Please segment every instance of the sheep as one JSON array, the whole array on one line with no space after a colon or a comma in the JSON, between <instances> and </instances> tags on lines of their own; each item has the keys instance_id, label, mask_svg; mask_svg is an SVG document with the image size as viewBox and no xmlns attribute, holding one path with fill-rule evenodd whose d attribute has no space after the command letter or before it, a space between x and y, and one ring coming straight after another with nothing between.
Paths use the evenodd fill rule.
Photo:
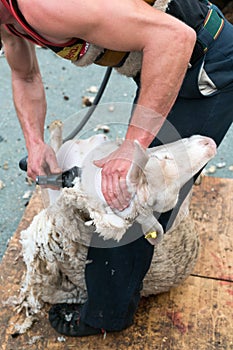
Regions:
<instances>
[{"instance_id":1,"label":"sheep","mask_svg":"<svg viewBox=\"0 0 233 350\"><path fill-rule=\"evenodd\" d=\"M100 169L93 165L93 159L100 158L119 146L116 142L108 140L106 135L96 135L88 139L84 140L67 141L58 149L57 156L60 167L65 171L74 165L82 167L82 176L74 180L74 188L65 188L60 191L48 190L51 204L35 216L30 226L21 233L22 254L26 267L26 273L19 296L10 302L16 304L19 312L25 308L28 319L40 311L46 303L54 304L59 303L84 303L87 297L84 273L85 266L91 262L86 260L88 248L92 235L98 234L107 240L120 241L128 229L132 228L135 221L142 229L142 233L155 247L155 251L151 266L145 278L142 295L147 296L164 292L184 281L192 271L198 255L199 240L193 223L188 213L190 194L184 201L173 225L163 237L163 229L153 214L154 210L161 212L171 209L176 205L180 188L216 154L216 145L212 139L197 135L168 144L149 149L143 150L139 143L135 142L135 162L143 165L143 171L138 175L136 193L129 208L121 212L111 210L100 193L100 186L101 176ZM133 164L128 177L129 182L131 176L135 177L135 168ZM157 239L149 234L155 231L158 235ZM89 184L94 184L95 191Z\"/></svg>"}]
</instances>

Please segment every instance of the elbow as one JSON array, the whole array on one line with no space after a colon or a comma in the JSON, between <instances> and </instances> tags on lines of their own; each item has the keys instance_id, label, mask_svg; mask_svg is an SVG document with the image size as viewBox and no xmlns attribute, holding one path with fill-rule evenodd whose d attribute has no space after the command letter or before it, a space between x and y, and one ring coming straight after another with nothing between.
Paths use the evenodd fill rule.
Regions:
<instances>
[{"instance_id":1,"label":"elbow","mask_svg":"<svg viewBox=\"0 0 233 350\"><path fill-rule=\"evenodd\" d=\"M13 81L17 81L17 80L25 83L26 84L41 84L42 82L42 78L40 73L34 66L32 67L25 67L28 69L23 69L20 67L15 67L11 70L12 72L12 77Z\"/></svg>"},{"instance_id":2,"label":"elbow","mask_svg":"<svg viewBox=\"0 0 233 350\"><path fill-rule=\"evenodd\" d=\"M176 41L177 49L179 48L180 52L182 52L184 56L185 57L190 58L192 54L196 41L196 32L190 27L182 23L181 25L178 25L177 29L175 32L176 37Z\"/></svg>"},{"instance_id":3,"label":"elbow","mask_svg":"<svg viewBox=\"0 0 233 350\"><path fill-rule=\"evenodd\" d=\"M195 30L190 27L186 26L185 30L183 32L183 42L187 44L187 46L189 46L191 52L192 52L196 42L197 37L196 34Z\"/></svg>"},{"instance_id":4,"label":"elbow","mask_svg":"<svg viewBox=\"0 0 233 350\"><path fill-rule=\"evenodd\" d=\"M153 53L157 55L159 53L160 57L169 57L173 60L181 61L185 63L188 63L192 54L194 46L196 42L196 32L192 28L188 26L184 23L177 19L169 15L164 14L166 20L160 26L153 24L153 27L143 36L144 40L144 45L143 50L144 54L148 52ZM144 39L147 38L147 40Z\"/></svg>"}]
</instances>

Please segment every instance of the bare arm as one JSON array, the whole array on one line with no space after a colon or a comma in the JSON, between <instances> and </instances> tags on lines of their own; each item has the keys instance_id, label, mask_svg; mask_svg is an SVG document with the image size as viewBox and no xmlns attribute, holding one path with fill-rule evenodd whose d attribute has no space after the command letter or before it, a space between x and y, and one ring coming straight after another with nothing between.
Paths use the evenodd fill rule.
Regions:
<instances>
[{"instance_id":1,"label":"bare arm","mask_svg":"<svg viewBox=\"0 0 233 350\"><path fill-rule=\"evenodd\" d=\"M132 140L137 139L144 147L148 146L157 134L169 112L177 96L184 77L196 38L195 31L173 17L151 7L142 0L112 0L78 1L67 0L60 9L56 0L46 1L40 1L40 8L35 0L31 2L36 2L38 13L32 13L33 6L27 6L28 0L19 0L26 15L27 20L40 32L54 38L63 38L80 37L94 44L114 50L127 51L143 51L143 60L141 74L141 90L138 102L138 106L135 111L126 135L126 140L118 151L105 160L96 164L103 167L102 187L105 198L110 205L122 210L128 203L129 196L125 181L118 182L120 178L125 179L132 161L132 155L133 151ZM38 19L41 15L43 27ZM46 11L47 16L45 20L43 15Z\"/></svg>"},{"instance_id":2,"label":"bare arm","mask_svg":"<svg viewBox=\"0 0 233 350\"><path fill-rule=\"evenodd\" d=\"M23 8L28 14L27 20L41 33L55 39L62 41L75 37L80 37L99 46L114 50L127 51L143 51L143 60L141 77L142 87L138 103L146 108L152 109L159 115L166 117L177 95L184 77L196 38L195 32L190 28L175 18L151 7L142 0L113 0L109 1L103 0L87 1L79 0L75 1L67 0L62 6L62 12L55 0L48 2L44 0L39 3L34 0L38 12L33 12L33 6L27 6L28 0L19 0L24 4ZM45 19L45 9L47 10Z\"/></svg>"},{"instance_id":3,"label":"bare arm","mask_svg":"<svg viewBox=\"0 0 233 350\"><path fill-rule=\"evenodd\" d=\"M44 142L44 126L46 111L46 103L44 90L35 51L34 45L20 38L13 36L4 29L2 29L2 37L4 44L4 48L7 60L11 69L12 77L12 85L14 102L16 110L24 135L28 152L28 175L34 179L36 175L52 171L57 170L58 166L57 166L55 157L51 149ZM51 157L50 166L48 164L47 159Z\"/></svg>"}]
</instances>

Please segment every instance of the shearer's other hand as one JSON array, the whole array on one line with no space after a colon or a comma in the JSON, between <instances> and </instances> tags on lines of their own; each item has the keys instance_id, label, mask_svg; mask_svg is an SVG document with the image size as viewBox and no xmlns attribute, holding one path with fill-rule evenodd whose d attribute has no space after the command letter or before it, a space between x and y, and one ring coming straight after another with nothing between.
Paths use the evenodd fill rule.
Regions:
<instances>
[{"instance_id":1,"label":"shearer's other hand","mask_svg":"<svg viewBox=\"0 0 233 350\"><path fill-rule=\"evenodd\" d=\"M45 175L61 173L62 171L58 165L55 153L52 148L48 145L44 143L39 143L41 144L37 144L28 151L28 168L27 173L28 177L29 177L35 181L36 180L36 176L41 175Z\"/></svg>"},{"instance_id":2,"label":"shearer's other hand","mask_svg":"<svg viewBox=\"0 0 233 350\"><path fill-rule=\"evenodd\" d=\"M119 148L106 157L99 160L94 161L94 164L102 169L102 192L107 203L111 208L121 211L128 207L132 198L133 194L129 192L126 179L128 173L133 162L134 156L135 146L134 142L129 140L125 140Z\"/></svg>"}]
</instances>

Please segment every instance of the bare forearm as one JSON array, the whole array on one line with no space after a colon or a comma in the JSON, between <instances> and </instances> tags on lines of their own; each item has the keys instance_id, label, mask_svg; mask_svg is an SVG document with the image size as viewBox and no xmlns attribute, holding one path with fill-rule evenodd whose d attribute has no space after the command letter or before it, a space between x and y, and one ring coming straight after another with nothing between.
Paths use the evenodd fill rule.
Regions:
<instances>
[{"instance_id":1,"label":"bare forearm","mask_svg":"<svg viewBox=\"0 0 233 350\"><path fill-rule=\"evenodd\" d=\"M174 41L169 35L167 43L165 36L160 47L160 54L155 61L154 53L146 48L144 49L142 70L141 75L141 89L137 105L128 130L126 138L131 140L138 139L143 146L147 147L157 134L164 122L176 99L186 72L195 41L195 34L188 26L184 31L179 34L174 36Z\"/></svg>"},{"instance_id":2,"label":"bare forearm","mask_svg":"<svg viewBox=\"0 0 233 350\"><path fill-rule=\"evenodd\" d=\"M37 59L34 45L21 38L12 35L2 28L2 34L6 56L8 62L11 69L12 81L13 97L16 110L26 141L26 145L28 149L35 144L43 141L45 115L46 113L46 103L44 89Z\"/></svg>"},{"instance_id":3,"label":"bare forearm","mask_svg":"<svg viewBox=\"0 0 233 350\"><path fill-rule=\"evenodd\" d=\"M23 80L13 73L12 78L14 101L17 113L24 135L28 152L28 176L35 180L36 175L41 175L61 172L61 170L58 166L54 152L51 147L44 143L44 126L46 111L46 102L44 90L42 83L40 73L33 74L33 76Z\"/></svg>"},{"instance_id":4,"label":"bare forearm","mask_svg":"<svg viewBox=\"0 0 233 350\"><path fill-rule=\"evenodd\" d=\"M44 140L44 126L46 111L46 103L44 90L40 75L37 74L27 79L22 79L16 76L17 74L12 73L12 82L14 101L17 114L25 137L26 145L28 149L34 145L39 143Z\"/></svg>"},{"instance_id":5,"label":"bare forearm","mask_svg":"<svg viewBox=\"0 0 233 350\"><path fill-rule=\"evenodd\" d=\"M28 152L28 161L27 172L28 176L35 180L37 175L42 175L62 172L57 163L56 156L52 148L44 142L44 125L46 113L46 103L45 94L34 45L23 39L10 34L2 27L2 37L7 60L11 69L13 96L16 110L24 135Z\"/></svg>"}]
</instances>

